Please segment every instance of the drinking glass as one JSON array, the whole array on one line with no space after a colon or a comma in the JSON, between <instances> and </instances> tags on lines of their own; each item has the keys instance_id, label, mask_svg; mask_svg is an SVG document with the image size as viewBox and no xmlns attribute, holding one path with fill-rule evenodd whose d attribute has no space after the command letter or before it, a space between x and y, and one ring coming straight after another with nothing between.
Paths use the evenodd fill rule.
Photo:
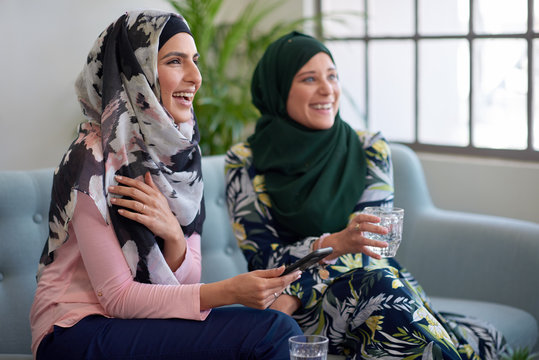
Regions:
<instances>
[{"instance_id":1,"label":"drinking glass","mask_svg":"<svg viewBox=\"0 0 539 360\"><path fill-rule=\"evenodd\" d=\"M364 236L368 238L388 242L388 248L383 248L368 246L371 250L385 258L395 256L402 240L403 219L404 211L402 208L388 207L367 207L361 212L368 214L375 215L382 220L378 223L373 223L375 224L384 227L388 229L388 233L384 235L370 232L364 232Z\"/></svg>"},{"instance_id":2,"label":"drinking glass","mask_svg":"<svg viewBox=\"0 0 539 360\"><path fill-rule=\"evenodd\" d=\"M326 336L318 335L297 335L290 338L289 339L290 360L327 360L328 343L328 339Z\"/></svg>"}]
</instances>

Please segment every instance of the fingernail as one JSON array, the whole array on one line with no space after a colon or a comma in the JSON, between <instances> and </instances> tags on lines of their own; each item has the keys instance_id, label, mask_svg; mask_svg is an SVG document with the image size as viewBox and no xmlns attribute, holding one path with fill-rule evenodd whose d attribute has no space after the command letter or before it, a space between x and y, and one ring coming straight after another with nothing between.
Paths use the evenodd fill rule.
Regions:
<instances>
[{"instance_id":1,"label":"fingernail","mask_svg":"<svg viewBox=\"0 0 539 360\"><path fill-rule=\"evenodd\" d=\"M118 198L112 197L110 199L111 203L116 203L117 199Z\"/></svg>"},{"instance_id":2,"label":"fingernail","mask_svg":"<svg viewBox=\"0 0 539 360\"><path fill-rule=\"evenodd\" d=\"M121 180L122 178L122 176L118 175L117 175L114 177L118 180Z\"/></svg>"}]
</instances>

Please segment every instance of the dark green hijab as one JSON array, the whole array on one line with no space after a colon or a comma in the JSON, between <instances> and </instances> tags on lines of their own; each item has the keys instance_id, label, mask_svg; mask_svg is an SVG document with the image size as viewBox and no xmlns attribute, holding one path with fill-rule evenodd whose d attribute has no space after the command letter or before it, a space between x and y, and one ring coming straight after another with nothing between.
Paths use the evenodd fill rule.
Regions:
<instances>
[{"instance_id":1,"label":"dark green hijab","mask_svg":"<svg viewBox=\"0 0 539 360\"><path fill-rule=\"evenodd\" d=\"M265 175L266 189L272 203L271 211L277 222L295 236L319 236L323 233L340 231L347 226L348 220L365 187L366 169L365 153L355 131L337 115L333 126L326 130L313 130L298 123L289 117L286 108L289 91L295 74L315 55L321 52L328 54L333 61L331 54L324 45L312 37L296 32L292 32L280 38L269 46L257 66L253 76L251 88L253 103L261 113L254 134L248 138L253 154L253 162L256 170Z\"/></svg>"}]
</instances>

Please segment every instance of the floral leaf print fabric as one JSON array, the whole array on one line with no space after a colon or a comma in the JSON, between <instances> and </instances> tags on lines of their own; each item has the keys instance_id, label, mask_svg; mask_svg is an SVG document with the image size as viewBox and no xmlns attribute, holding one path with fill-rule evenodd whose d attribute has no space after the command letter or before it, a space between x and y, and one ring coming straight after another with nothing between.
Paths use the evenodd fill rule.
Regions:
<instances>
[{"instance_id":1,"label":"floral leaf print fabric","mask_svg":"<svg viewBox=\"0 0 539 360\"><path fill-rule=\"evenodd\" d=\"M417 359L496 359L504 351L505 341L499 332L489 325L476 319L450 314L441 314L433 309L430 301L417 281L394 259L375 260L360 254L345 254L326 267L330 275L326 281L319 276L319 267L312 267L304 271L300 279L290 285L284 293L298 297L303 305L292 315L306 334L325 334L330 340L330 353L346 355L350 359ZM237 241L248 263L249 270L271 268L284 264L289 264L308 253L317 237L294 238L272 218L271 200L265 191L264 176L256 171L252 163L251 149L248 143L240 143L230 149L226 158L227 201L229 213ZM367 164L367 177L366 186L349 219L367 206L391 206L393 202L393 175L389 145L379 133L375 134L359 131L358 135L365 151Z\"/></svg>"},{"instance_id":2,"label":"floral leaf print fabric","mask_svg":"<svg viewBox=\"0 0 539 360\"><path fill-rule=\"evenodd\" d=\"M162 240L154 236L145 226L119 215L117 207L111 205L108 187L117 184L114 177L119 175L140 179L149 171L153 181L166 198L186 237L201 232L204 218L203 191L200 150L198 145L199 133L194 112L191 120L177 125L161 103L157 67L158 40L161 31L170 17L179 15L157 11L136 11L127 13L112 24L99 36L89 53L86 63L76 82L76 91L86 121L79 126L78 136L64 156L54 175L49 221L49 237L42 254L38 275L43 268L54 260L55 250L67 240L67 228L73 214L78 192L88 194L94 201L105 221L112 224L135 280L140 282L166 284L177 284L177 280L167 265L161 252Z\"/></svg>"}]
</instances>

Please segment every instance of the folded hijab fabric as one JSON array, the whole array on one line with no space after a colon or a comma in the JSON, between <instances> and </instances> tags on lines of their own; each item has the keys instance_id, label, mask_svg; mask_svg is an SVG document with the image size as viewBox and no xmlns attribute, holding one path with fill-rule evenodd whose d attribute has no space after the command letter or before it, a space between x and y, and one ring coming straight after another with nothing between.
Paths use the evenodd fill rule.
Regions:
<instances>
[{"instance_id":1,"label":"folded hijab fabric","mask_svg":"<svg viewBox=\"0 0 539 360\"><path fill-rule=\"evenodd\" d=\"M166 24L172 20L173 26L167 26L167 40L177 32L189 32L189 27L183 18L175 14L156 11L137 11L124 14L98 37L76 82L76 90L86 121L80 125L77 139L73 142L55 172L53 183L49 220L49 236L41 257L38 278L43 268L54 261L55 250L67 240L68 226L73 214L79 192L89 195L94 201L105 221L113 226L118 239L135 280L140 282L164 284L177 284L176 278L166 263L161 251L162 239L157 238L144 226L119 215L117 207L111 205L108 187L116 184L114 176L119 175L140 179L149 171L155 184L166 198L171 209L177 218L186 237L201 232L204 218L203 193L200 150L198 145L199 133L194 112L191 121L175 125L174 120L161 103L157 69L157 57L160 35Z\"/></svg>"},{"instance_id":2,"label":"folded hijab fabric","mask_svg":"<svg viewBox=\"0 0 539 360\"><path fill-rule=\"evenodd\" d=\"M348 224L348 218L363 192L366 181L366 163L364 150L355 131L336 114L333 127L326 130L313 130L298 123L289 116L286 109L288 94L295 74L315 55L321 52L328 54L332 58L328 49L315 38L296 32L292 32L282 37L270 45L256 67L253 77L251 88L253 103L261 113L254 134L248 138L253 154L253 162L256 170L264 174L267 192L271 200L271 210L278 223L296 236L317 236L327 232L331 233L342 230Z\"/></svg>"}]
</instances>

